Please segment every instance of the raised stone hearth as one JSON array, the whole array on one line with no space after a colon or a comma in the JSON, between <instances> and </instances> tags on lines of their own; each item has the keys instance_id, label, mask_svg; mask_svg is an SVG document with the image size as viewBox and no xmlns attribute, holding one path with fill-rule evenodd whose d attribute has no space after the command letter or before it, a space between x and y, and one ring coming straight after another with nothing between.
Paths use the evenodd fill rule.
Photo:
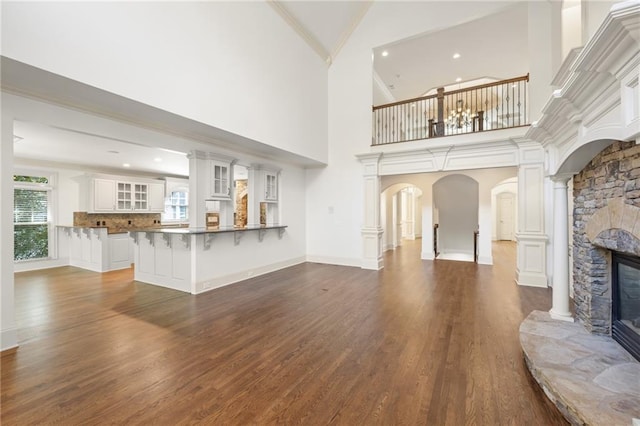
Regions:
<instances>
[{"instance_id":1,"label":"raised stone hearth","mask_svg":"<svg viewBox=\"0 0 640 426\"><path fill-rule=\"evenodd\" d=\"M520 326L520 339L526 362L534 378L567 419L574 425L608 425L631 426L634 418L640 419L640 363L635 359L610 337L590 334L581 324L552 320L547 312L533 311Z\"/></svg>"}]
</instances>

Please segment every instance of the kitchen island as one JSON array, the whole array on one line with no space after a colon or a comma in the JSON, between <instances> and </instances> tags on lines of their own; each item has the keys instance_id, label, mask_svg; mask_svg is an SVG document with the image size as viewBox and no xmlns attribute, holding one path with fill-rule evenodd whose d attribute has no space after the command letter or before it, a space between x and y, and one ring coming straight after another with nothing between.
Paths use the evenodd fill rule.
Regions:
<instances>
[{"instance_id":1,"label":"kitchen island","mask_svg":"<svg viewBox=\"0 0 640 426\"><path fill-rule=\"evenodd\" d=\"M134 278L138 281L157 285L195 294L303 262L303 258L279 263L274 256L275 245L282 239L287 226L276 225L248 228L222 228L218 229L196 228L153 228L128 230L134 242ZM245 259L260 259L260 265L247 270Z\"/></svg>"},{"instance_id":2,"label":"kitchen island","mask_svg":"<svg viewBox=\"0 0 640 426\"><path fill-rule=\"evenodd\" d=\"M59 232L59 238L65 238L67 243L64 247L68 250L69 265L98 272L106 272L114 270L130 268L133 261L129 236L127 231L111 229L105 226L88 227L84 226L72 226L58 225L57 228L63 232Z\"/></svg>"}]
</instances>

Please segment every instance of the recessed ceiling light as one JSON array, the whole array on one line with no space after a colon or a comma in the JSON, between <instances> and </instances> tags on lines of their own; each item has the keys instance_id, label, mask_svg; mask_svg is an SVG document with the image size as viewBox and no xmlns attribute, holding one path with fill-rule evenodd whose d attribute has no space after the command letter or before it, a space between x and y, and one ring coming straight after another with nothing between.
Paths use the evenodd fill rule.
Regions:
<instances>
[{"instance_id":1,"label":"recessed ceiling light","mask_svg":"<svg viewBox=\"0 0 640 426\"><path fill-rule=\"evenodd\" d=\"M456 77L456 82L461 82L462 80L459 76L457 79Z\"/></svg>"},{"instance_id":2,"label":"recessed ceiling light","mask_svg":"<svg viewBox=\"0 0 640 426\"><path fill-rule=\"evenodd\" d=\"M122 166L126 168L130 167L130 164L128 163L123 163Z\"/></svg>"},{"instance_id":3,"label":"recessed ceiling light","mask_svg":"<svg viewBox=\"0 0 640 426\"><path fill-rule=\"evenodd\" d=\"M381 54L383 57L387 57L389 55L388 50L387 52L386 50L381 53Z\"/></svg>"},{"instance_id":4,"label":"recessed ceiling light","mask_svg":"<svg viewBox=\"0 0 640 426\"><path fill-rule=\"evenodd\" d=\"M153 159L155 163L156 162L162 162L162 158L158 157L157 157Z\"/></svg>"},{"instance_id":5,"label":"recessed ceiling light","mask_svg":"<svg viewBox=\"0 0 640 426\"><path fill-rule=\"evenodd\" d=\"M453 59L457 59L461 57L462 56L458 53L454 53L453 55Z\"/></svg>"}]
</instances>

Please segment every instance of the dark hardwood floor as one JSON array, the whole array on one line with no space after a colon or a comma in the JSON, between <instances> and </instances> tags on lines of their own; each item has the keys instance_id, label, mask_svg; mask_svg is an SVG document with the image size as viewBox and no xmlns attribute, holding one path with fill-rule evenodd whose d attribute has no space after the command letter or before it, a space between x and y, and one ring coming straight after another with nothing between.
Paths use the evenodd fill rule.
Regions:
<instances>
[{"instance_id":1,"label":"dark hardwood floor","mask_svg":"<svg viewBox=\"0 0 640 426\"><path fill-rule=\"evenodd\" d=\"M20 345L18 351L1 356L1 425L57 424L70 425L125 424L265 424L546 425L566 423L527 373L518 339L518 326L531 309L549 310L551 294L547 289L521 288L514 283L515 247L512 242L494 245L494 266L479 266L471 263L419 260L419 240L387 253L383 272L317 264L303 264L197 296L134 282L131 270L99 274L70 267L16 274L16 311Z\"/></svg>"}]
</instances>

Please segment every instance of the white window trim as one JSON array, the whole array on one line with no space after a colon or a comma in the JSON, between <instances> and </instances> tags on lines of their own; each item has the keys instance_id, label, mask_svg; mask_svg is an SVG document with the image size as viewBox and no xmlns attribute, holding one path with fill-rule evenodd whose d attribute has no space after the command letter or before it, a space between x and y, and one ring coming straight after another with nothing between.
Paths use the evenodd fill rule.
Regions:
<instances>
[{"instance_id":1,"label":"white window trim","mask_svg":"<svg viewBox=\"0 0 640 426\"><path fill-rule=\"evenodd\" d=\"M14 264L21 264L33 262L39 262L58 259L58 240L55 228L57 221L58 204L57 200L58 196L57 191L58 173L48 169L32 169L14 168L12 176L29 176L47 177L49 182L45 184L18 182L13 182L13 189L25 189L44 190L48 191L48 213L47 217L48 225L48 250L49 256L45 258L17 260L14 260Z\"/></svg>"}]
</instances>

